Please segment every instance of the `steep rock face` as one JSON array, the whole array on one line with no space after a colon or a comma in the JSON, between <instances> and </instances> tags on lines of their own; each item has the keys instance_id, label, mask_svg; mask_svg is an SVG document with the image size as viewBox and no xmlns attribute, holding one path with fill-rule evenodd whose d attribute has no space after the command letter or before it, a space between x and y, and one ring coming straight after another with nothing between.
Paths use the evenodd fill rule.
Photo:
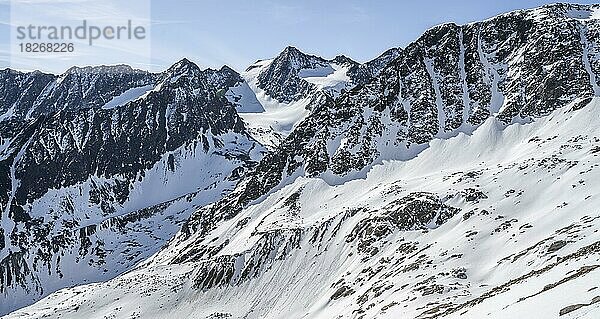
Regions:
<instances>
[{"instance_id":1,"label":"steep rock face","mask_svg":"<svg viewBox=\"0 0 600 319\"><path fill-rule=\"evenodd\" d=\"M298 72L303 69L310 69L325 68L330 65L322 58L315 56L304 54L294 47L287 47L280 55L271 62L267 69L261 72L258 77L258 86L266 92L270 96L283 103L288 103L307 96L315 87L311 84L303 80L298 76Z\"/></svg>"},{"instance_id":2,"label":"steep rock face","mask_svg":"<svg viewBox=\"0 0 600 319\"><path fill-rule=\"evenodd\" d=\"M307 96L310 114L245 176L233 191L220 200L198 209L168 246L131 273L110 282L68 290L19 313L27 315L35 309L33 317L60 312L66 315L123 316L146 314L155 316L248 317L324 316L437 318L467 314L476 318L493 312L503 316L522 317L522 307L541 301L545 306L538 310L547 316L574 311L567 303L555 304L565 283L586 299L578 304L593 304L599 246L593 231L597 228L598 132L597 65L598 21L593 19L600 6L554 5L532 10L518 11L464 26L446 24L433 28L396 55L376 77L336 98L318 89ZM293 76L297 70L279 62L279 71L270 73L279 85L264 89L294 100L306 92ZM134 310L129 307L142 287L151 301ZM98 304L106 296L115 297L113 302ZM294 57L292 66L307 61Z\"/></svg>"},{"instance_id":3,"label":"steep rock face","mask_svg":"<svg viewBox=\"0 0 600 319\"><path fill-rule=\"evenodd\" d=\"M16 205L23 205L28 201L38 198L53 186L68 186L84 180L90 175L105 176L122 175L128 179L134 179L137 173L152 166L164 153L173 151L188 141L200 139L207 145L206 137L202 138L202 132L220 136L230 130L234 133L241 133L244 128L233 110L225 100L216 95L221 84L217 82L214 88L206 85L206 79L198 79L198 83L192 83L195 76L183 77L172 83L169 80L182 75L175 70L167 82L162 82L160 90L149 93L146 98L112 110L100 110L93 108L75 112L69 111L61 111L40 121L34 135L23 152L16 168L15 176L20 182L20 186L15 195Z\"/></svg>"},{"instance_id":4,"label":"steep rock face","mask_svg":"<svg viewBox=\"0 0 600 319\"><path fill-rule=\"evenodd\" d=\"M396 58L401 55L403 49L399 48L391 48L386 51L376 58L370 61L366 62L364 68L368 69L368 73L369 72L373 78L374 77L378 76L381 71L392 61Z\"/></svg>"},{"instance_id":5,"label":"steep rock face","mask_svg":"<svg viewBox=\"0 0 600 319\"><path fill-rule=\"evenodd\" d=\"M349 69L348 73L354 85L364 85L371 81L373 78L377 77L382 70L392 61L396 58L401 55L403 49L397 48L391 48L386 51L376 58L363 64L358 64Z\"/></svg>"},{"instance_id":6,"label":"steep rock face","mask_svg":"<svg viewBox=\"0 0 600 319\"><path fill-rule=\"evenodd\" d=\"M103 106L114 97L123 93L128 89L147 85L151 85L155 83L155 75L147 72L133 69L129 66L123 65L117 66L81 67L73 67L57 78L56 81L49 84L38 98L30 115L32 117L43 114L48 114L54 111L63 110L77 110Z\"/></svg>"},{"instance_id":7,"label":"steep rock face","mask_svg":"<svg viewBox=\"0 0 600 319\"><path fill-rule=\"evenodd\" d=\"M584 106L573 103L531 123L517 123L504 127L498 119L491 118L471 134L437 141L414 158L402 161L388 161L373 167L365 177L336 185L326 178L297 177L293 182L277 188L201 234L197 233L184 241L174 240L158 254L135 269L110 281L66 289L13 314L8 318L40 318L59 315L64 318L142 317L249 318L315 317L370 318L519 318L531 315L552 319L566 313L575 318L596 318L600 310L597 303L600 247L596 230L600 224L597 207L600 182L599 122L600 98L595 98Z\"/></svg>"},{"instance_id":8,"label":"steep rock face","mask_svg":"<svg viewBox=\"0 0 600 319\"><path fill-rule=\"evenodd\" d=\"M33 107L37 98L47 86L57 78L53 75L38 72L24 73L9 69L0 70L0 96L2 103L0 107L0 112L5 115L1 118L3 122L12 117L20 118L24 118Z\"/></svg>"},{"instance_id":9,"label":"steep rock face","mask_svg":"<svg viewBox=\"0 0 600 319\"><path fill-rule=\"evenodd\" d=\"M3 121L3 144L0 166L0 199L2 206L2 238L0 242L2 312L27 304L59 288L83 282L110 278L126 270L155 251L174 234L195 207L215 200L228 191L261 154L262 147L249 138L233 106L225 97L226 90L244 80L236 72L224 66L221 70L201 70L188 60L182 60L163 73L150 74L121 67L72 69L57 78L51 88L38 96L27 116ZM129 89L147 85L151 83L141 96L135 96L107 109L102 106ZM76 267L82 268L77 272L71 271Z\"/></svg>"},{"instance_id":10,"label":"steep rock face","mask_svg":"<svg viewBox=\"0 0 600 319\"><path fill-rule=\"evenodd\" d=\"M217 225L241 212L245 206L290 183L299 176L321 177L335 184L363 176L376 163L383 160L408 160L414 158L435 138L446 138L463 132L469 134L490 117L495 117L502 123L527 122L551 112L576 100L586 104L596 91L596 56L588 53L595 51L600 38L594 38L600 25L596 19L580 19L582 14L590 17L598 5L551 5L532 10L516 11L484 21L462 26L446 24L433 28L405 49L374 79L366 85L357 87L335 100L326 94L315 95L309 104L311 112L277 148L275 152L266 156L238 187L221 201L203 208L193 215L175 242L186 242L186 254L180 255L174 262L193 260L203 255L203 251L189 248Z\"/></svg>"},{"instance_id":11,"label":"steep rock face","mask_svg":"<svg viewBox=\"0 0 600 319\"><path fill-rule=\"evenodd\" d=\"M305 170L310 172L316 169L307 163L317 161L324 164L316 172L325 172L328 168L337 175L345 175L363 169L378 158L407 158L434 138L442 138L462 132L468 133L491 116L497 117L507 124L513 121L527 121L546 114L578 98L584 99L597 94L598 56L589 52L597 52L599 21L595 19L578 19L573 16L574 9L590 13L596 6L554 5L533 10L512 12L486 21L462 26L447 24L433 28L405 49L372 81L340 97L323 112L316 112L306 119L307 124L301 127L320 132L319 138L306 134L305 142L311 145L298 150L295 155L304 157Z\"/></svg>"}]
</instances>

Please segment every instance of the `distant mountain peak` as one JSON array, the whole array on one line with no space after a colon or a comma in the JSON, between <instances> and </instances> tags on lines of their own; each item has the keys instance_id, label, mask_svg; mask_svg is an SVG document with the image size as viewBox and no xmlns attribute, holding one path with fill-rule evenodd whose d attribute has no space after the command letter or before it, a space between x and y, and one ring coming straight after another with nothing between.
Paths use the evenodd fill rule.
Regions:
<instances>
[{"instance_id":1,"label":"distant mountain peak","mask_svg":"<svg viewBox=\"0 0 600 319\"><path fill-rule=\"evenodd\" d=\"M305 54L299 50L299 49L294 46L290 46L292 45L285 47L281 54Z\"/></svg>"},{"instance_id":2,"label":"distant mountain peak","mask_svg":"<svg viewBox=\"0 0 600 319\"><path fill-rule=\"evenodd\" d=\"M0 74L24 74L24 72L10 68L5 68L0 70Z\"/></svg>"},{"instance_id":3,"label":"distant mountain peak","mask_svg":"<svg viewBox=\"0 0 600 319\"><path fill-rule=\"evenodd\" d=\"M219 71L222 72L233 72L238 73L230 67L226 65L223 65L220 69Z\"/></svg>"},{"instance_id":4,"label":"distant mountain peak","mask_svg":"<svg viewBox=\"0 0 600 319\"><path fill-rule=\"evenodd\" d=\"M297 48L292 46L288 46L275 58L272 64L278 67L289 67L293 69L299 70L303 68L307 68L316 63L325 63L325 60L322 58L314 55L310 55L302 52Z\"/></svg>"},{"instance_id":5,"label":"distant mountain peak","mask_svg":"<svg viewBox=\"0 0 600 319\"><path fill-rule=\"evenodd\" d=\"M186 58L183 58L177 62L172 65L167 71L167 73L175 75L182 74L189 71L196 72L200 72L201 70L199 66Z\"/></svg>"},{"instance_id":6,"label":"distant mountain peak","mask_svg":"<svg viewBox=\"0 0 600 319\"><path fill-rule=\"evenodd\" d=\"M338 55L330 61L342 65L358 65L359 63L348 57L344 55Z\"/></svg>"},{"instance_id":7,"label":"distant mountain peak","mask_svg":"<svg viewBox=\"0 0 600 319\"><path fill-rule=\"evenodd\" d=\"M91 73L96 74L103 74L126 73L148 73L147 71L137 70L128 65L122 64L116 65L108 65L86 66L81 67L79 66L74 66L66 70L62 75L65 76L75 74Z\"/></svg>"}]
</instances>

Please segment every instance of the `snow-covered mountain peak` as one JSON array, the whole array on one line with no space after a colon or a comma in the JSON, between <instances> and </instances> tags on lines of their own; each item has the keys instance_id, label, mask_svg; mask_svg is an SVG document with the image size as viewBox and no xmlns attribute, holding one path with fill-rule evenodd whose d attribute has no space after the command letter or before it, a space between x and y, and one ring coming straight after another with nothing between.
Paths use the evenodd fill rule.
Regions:
<instances>
[{"instance_id":1,"label":"snow-covered mountain peak","mask_svg":"<svg viewBox=\"0 0 600 319\"><path fill-rule=\"evenodd\" d=\"M195 69L199 70L200 69L198 65L190 60L186 58L183 58L176 62L168 68L167 72L171 72L175 73L179 71L177 70Z\"/></svg>"},{"instance_id":2,"label":"snow-covered mountain peak","mask_svg":"<svg viewBox=\"0 0 600 319\"><path fill-rule=\"evenodd\" d=\"M400 55L401 49L389 49L376 58L363 64L359 63L344 55L339 55L329 61L321 57L303 53L295 47L288 47L273 60L260 61L248 68L247 73L253 75L259 88L272 98L282 103L289 103L308 97L316 91L322 91L336 98L344 91L349 90L356 86L368 83L393 59Z\"/></svg>"},{"instance_id":3,"label":"snow-covered mountain peak","mask_svg":"<svg viewBox=\"0 0 600 319\"><path fill-rule=\"evenodd\" d=\"M304 53L295 47L293 46L287 46L275 59L276 63L280 63L282 64L289 63L290 68L298 69L306 67L314 63L318 63L318 61L324 61L322 58L312 55Z\"/></svg>"},{"instance_id":4,"label":"snow-covered mountain peak","mask_svg":"<svg viewBox=\"0 0 600 319\"><path fill-rule=\"evenodd\" d=\"M0 76L8 76L12 75L13 76L25 74L25 72L24 72L10 68L3 68L5 69L0 69Z\"/></svg>"},{"instance_id":5,"label":"snow-covered mountain peak","mask_svg":"<svg viewBox=\"0 0 600 319\"><path fill-rule=\"evenodd\" d=\"M232 92L232 96L237 96L236 101L247 101L248 107L237 107L244 112L239 115L244 119L251 134L264 145L273 148L294 129L295 125L309 114L311 101L320 100L316 97L324 93L337 96L344 87L350 82L346 74L350 66L346 63L341 65L313 55L306 54L294 47L286 47L276 58L258 61L249 67L242 74L251 92L244 88L236 88L236 92Z\"/></svg>"},{"instance_id":6,"label":"snow-covered mountain peak","mask_svg":"<svg viewBox=\"0 0 600 319\"><path fill-rule=\"evenodd\" d=\"M329 63L322 58L312 55L308 55L303 53L294 47L291 46L286 48L264 68L260 72L257 77L257 85L262 89L271 97L282 103L289 103L306 97L314 90L313 86L306 82L301 80L298 75L301 70L306 69L316 69L328 67Z\"/></svg>"},{"instance_id":7,"label":"snow-covered mountain peak","mask_svg":"<svg viewBox=\"0 0 600 319\"><path fill-rule=\"evenodd\" d=\"M185 76L188 78L192 78L197 77L200 73L202 71L198 65L191 61L186 58L184 58L179 61L175 63L171 66L163 73L163 77L168 79L172 82L176 82L181 76Z\"/></svg>"}]
</instances>

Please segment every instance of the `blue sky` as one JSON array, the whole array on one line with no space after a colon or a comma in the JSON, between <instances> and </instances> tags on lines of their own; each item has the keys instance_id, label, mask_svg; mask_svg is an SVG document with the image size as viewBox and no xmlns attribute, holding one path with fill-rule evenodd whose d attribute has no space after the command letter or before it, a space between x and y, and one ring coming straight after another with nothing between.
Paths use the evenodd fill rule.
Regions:
<instances>
[{"instance_id":1,"label":"blue sky","mask_svg":"<svg viewBox=\"0 0 600 319\"><path fill-rule=\"evenodd\" d=\"M338 54L344 54L358 61L367 61L390 47L404 47L430 27L445 22L455 22L461 24L484 19L507 11L538 6L552 2L537 0L511 0L493 1L471 0L445 1L405 1L383 0L364 1L352 0L305 0L301 1L275 0L242 1L224 0L183 0L175 1L153 0L137 0L150 1L151 49L149 62L141 63L136 55L120 54L99 54L94 58L102 64L125 63L156 71L163 70L178 59L186 57L204 67L217 68L226 64L240 71L256 60L276 56L286 45L293 45L305 52L331 58ZM0 67L7 67L7 53L9 44L10 1L0 0L0 17L2 24L0 31L1 52ZM33 67L57 73L73 64L95 64L93 58L84 60L52 59L38 63ZM581 0L577 3L590 3L594 2ZM105 4L114 0L104 0Z\"/></svg>"}]
</instances>

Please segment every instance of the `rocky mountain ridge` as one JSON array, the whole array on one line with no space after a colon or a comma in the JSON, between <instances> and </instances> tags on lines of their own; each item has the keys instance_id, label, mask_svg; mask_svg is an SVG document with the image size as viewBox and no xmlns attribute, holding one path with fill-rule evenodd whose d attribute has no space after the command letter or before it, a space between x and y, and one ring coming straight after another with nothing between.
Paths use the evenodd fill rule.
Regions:
<instances>
[{"instance_id":1,"label":"rocky mountain ridge","mask_svg":"<svg viewBox=\"0 0 600 319\"><path fill-rule=\"evenodd\" d=\"M393 159L401 160L415 157L432 139L453 136L461 132L470 133L490 117L494 117L506 124L532 121L576 100L585 105L594 95L597 84L595 74L600 71L598 57L589 53L598 51L600 21L591 19L582 21L571 17L573 10L595 10L598 6L572 5L553 5L530 10L517 11L484 21L463 26L447 24L434 27L410 45L369 83L352 90L336 99L322 94L310 103L311 112L276 150L264 158L246 180L248 187L240 187L226 198L232 198L226 206L234 211L265 194L298 173L309 177L328 176L341 182L363 174L377 161ZM212 214L198 213L201 219L214 214L228 216L222 206L217 206ZM525 90L531 94L527 99L516 97ZM529 61L528 53L535 57L536 65ZM583 38L582 33L597 36ZM523 81L523 77L531 77L527 82Z\"/></svg>"},{"instance_id":2,"label":"rocky mountain ridge","mask_svg":"<svg viewBox=\"0 0 600 319\"><path fill-rule=\"evenodd\" d=\"M249 137L233 106L222 93L243 80L236 72L226 67L219 70L203 70L185 58L161 74L151 74L122 66L73 68L57 78L39 73L23 74L12 71L4 71L23 79L22 91L14 90L18 99L5 100L5 106L12 101L14 112L1 123L15 129L4 131L1 167L2 236L0 242L0 290L3 300L2 312L30 302L59 288L88 281L109 279L128 269L160 248L174 233L195 207L220 198L262 154L262 147ZM42 78L50 80L42 90L30 84L32 78ZM137 96L128 96L127 91L138 90ZM22 107L30 105L31 109L22 113ZM104 107L119 98L110 108Z\"/></svg>"},{"instance_id":3,"label":"rocky mountain ridge","mask_svg":"<svg viewBox=\"0 0 600 319\"><path fill-rule=\"evenodd\" d=\"M541 315L584 318L598 314L594 284L597 280L598 245L593 233L597 223L598 137L599 5L560 4L513 12L463 26L448 23L432 28L402 50L393 50L369 69L370 80L352 82L351 69L362 68L341 57L333 60L348 67L344 77L329 77L337 73L329 61L288 48L273 61L263 61L250 69L257 82L247 81L260 102L262 93L281 102L306 101L303 114L281 140L220 199L201 203L169 244L129 273L107 282L63 290L13 315L32 318L59 313L65 317L133 316L268 317L448 318L493 316L518 317L535 311ZM323 89L332 83L344 84L338 95ZM559 299L561 288L573 291L573 297Z\"/></svg>"},{"instance_id":4,"label":"rocky mountain ridge","mask_svg":"<svg viewBox=\"0 0 600 319\"><path fill-rule=\"evenodd\" d=\"M60 75L45 74L38 71L27 73L7 69L0 72L5 81L0 91L4 97L0 122L2 142L2 185L6 192L0 192L3 210L0 246L0 288L3 298L3 312L28 304L64 286L109 279L130 268L156 251L172 236L195 209L219 198L231 190L244 174L266 151L247 131L235 110L247 107L248 100L234 89L248 87L241 75L226 66L219 70L203 69L183 58L163 73L151 73L124 66L73 67ZM337 57L336 62L358 68L363 66L347 58ZM84 267L79 272L71 272L72 267Z\"/></svg>"}]
</instances>

